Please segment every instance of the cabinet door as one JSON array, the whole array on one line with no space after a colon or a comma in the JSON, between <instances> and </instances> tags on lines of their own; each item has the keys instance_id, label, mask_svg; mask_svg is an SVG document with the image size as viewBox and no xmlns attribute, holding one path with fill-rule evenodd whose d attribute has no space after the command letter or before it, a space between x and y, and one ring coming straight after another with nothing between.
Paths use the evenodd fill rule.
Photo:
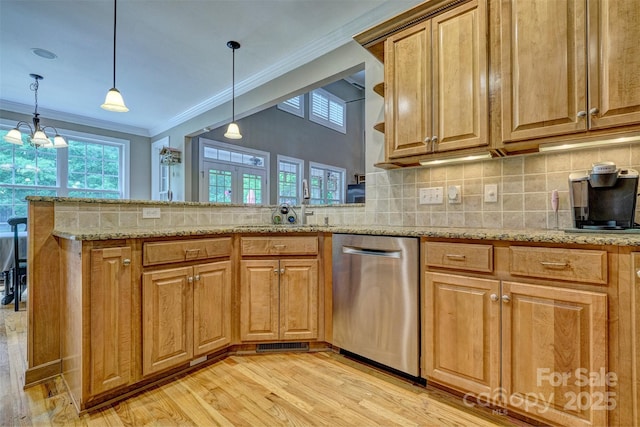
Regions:
<instances>
[{"instance_id":1,"label":"cabinet door","mask_svg":"<svg viewBox=\"0 0 640 427\"><path fill-rule=\"evenodd\" d=\"M537 415L559 425L603 426L607 424L608 405L612 403L606 394L607 354L607 294L544 286L540 286L511 282L503 282L502 324L503 332L503 387L509 404Z\"/></svg>"},{"instance_id":2,"label":"cabinet door","mask_svg":"<svg viewBox=\"0 0 640 427\"><path fill-rule=\"evenodd\" d=\"M241 276L240 303L241 315L240 332L242 341L261 341L276 340L280 337L278 333L279 317L279 293L278 289L279 271L279 260L242 260L241 265Z\"/></svg>"},{"instance_id":3,"label":"cabinet door","mask_svg":"<svg viewBox=\"0 0 640 427\"><path fill-rule=\"evenodd\" d=\"M488 114L487 53L486 4L485 0L475 0L433 18L432 22L433 60L433 128L437 141L434 145L437 151L444 151L488 145Z\"/></svg>"},{"instance_id":4,"label":"cabinet door","mask_svg":"<svg viewBox=\"0 0 640 427\"><path fill-rule=\"evenodd\" d=\"M589 110L596 108L598 112L589 116L591 128L599 128L640 123L640 2L636 0L589 0Z\"/></svg>"},{"instance_id":5,"label":"cabinet door","mask_svg":"<svg viewBox=\"0 0 640 427\"><path fill-rule=\"evenodd\" d=\"M300 339L298 340L314 339L318 338L318 260L280 260L280 338L290 340Z\"/></svg>"},{"instance_id":6,"label":"cabinet door","mask_svg":"<svg viewBox=\"0 0 640 427\"><path fill-rule=\"evenodd\" d=\"M194 266L193 303L193 331L194 357L222 348L230 343L231 323L231 264L229 260L213 263Z\"/></svg>"},{"instance_id":7,"label":"cabinet door","mask_svg":"<svg viewBox=\"0 0 640 427\"><path fill-rule=\"evenodd\" d=\"M500 2L502 25L501 81L502 93L502 137L504 141L519 140L584 131L587 127L587 117L578 117L578 113L587 109L586 100L586 2L582 0L560 0L546 1L513 0Z\"/></svg>"},{"instance_id":8,"label":"cabinet door","mask_svg":"<svg viewBox=\"0 0 640 427\"><path fill-rule=\"evenodd\" d=\"M423 376L476 395L484 392L488 396L493 396L500 386L500 302L491 300L499 295L500 281L494 280L428 272L425 275L423 357Z\"/></svg>"},{"instance_id":9,"label":"cabinet door","mask_svg":"<svg viewBox=\"0 0 640 427\"><path fill-rule=\"evenodd\" d=\"M131 247L117 247L115 248L95 249L91 251L90 316L90 395L94 396L121 386L129 384L132 376L132 343L131 306L132 290L130 261L131 257Z\"/></svg>"},{"instance_id":10,"label":"cabinet door","mask_svg":"<svg viewBox=\"0 0 640 427\"><path fill-rule=\"evenodd\" d=\"M394 158L427 153L430 148L425 142L425 138L431 138L432 134L431 87L431 22L427 22L417 25L388 38L385 43L385 80L387 87L387 91L385 99L385 135L388 157Z\"/></svg>"},{"instance_id":11,"label":"cabinet door","mask_svg":"<svg viewBox=\"0 0 640 427\"><path fill-rule=\"evenodd\" d=\"M143 325L143 374L148 375L187 362L192 359L193 351L193 314L192 267L184 267L143 273L142 303Z\"/></svg>"}]
</instances>

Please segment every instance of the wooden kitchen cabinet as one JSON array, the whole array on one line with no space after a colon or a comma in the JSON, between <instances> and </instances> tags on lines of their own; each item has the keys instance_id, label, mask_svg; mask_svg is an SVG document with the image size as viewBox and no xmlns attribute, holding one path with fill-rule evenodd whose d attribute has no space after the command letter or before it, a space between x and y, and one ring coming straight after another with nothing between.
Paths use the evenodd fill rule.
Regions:
<instances>
[{"instance_id":1,"label":"wooden kitchen cabinet","mask_svg":"<svg viewBox=\"0 0 640 427\"><path fill-rule=\"evenodd\" d=\"M142 303L143 321L143 375L149 375L188 362L192 359L225 347L231 342L231 261L225 260L216 262L192 266L178 267L143 273Z\"/></svg>"},{"instance_id":2,"label":"wooden kitchen cabinet","mask_svg":"<svg viewBox=\"0 0 640 427\"><path fill-rule=\"evenodd\" d=\"M489 145L488 130L486 0L475 0L454 8L388 37L385 43L385 136L388 160L411 156Z\"/></svg>"},{"instance_id":3,"label":"wooden kitchen cabinet","mask_svg":"<svg viewBox=\"0 0 640 427\"><path fill-rule=\"evenodd\" d=\"M491 300L491 295L500 295L500 280L469 277L453 274L425 272L423 363L423 377L478 395L482 393L491 397L500 386L500 305Z\"/></svg>"},{"instance_id":4,"label":"wooden kitchen cabinet","mask_svg":"<svg viewBox=\"0 0 640 427\"><path fill-rule=\"evenodd\" d=\"M423 339L423 375L430 381L454 388L473 397L483 397L493 405L515 411L553 424L593 426L606 425L610 405L615 404L615 396L602 380L608 369L608 298L605 288L602 292L580 289L586 283L595 286L607 286L607 255L606 251L523 246L501 247L497 249L496 271L486 270L488 252L483 246L458 243L424 242L425 253ZM593 384L584 379L596 374L600 380ZM466 265L455 262L463 262L462 256L466 256L470 262Z\"/></svg>"},{"instance_id":5,"label":"wooden kitchen cabinet","mask_svg":"<svg viewBox=\"0 0 640 427\"><path fill-rule=\"evenodd\" d=\"M538 2L526 0L500 1L500 11L502 31L501 60L502 139L504 143L569 134L588 134L588 131L640 124L640 25L640 2L633 0L574 0Z\"/></svg>"},{"instance_id":6,"label":"wooden kitchen cabinet","mask_svg":"<svg viewBox=\"0 0 640 427\"><path fill-rule=\"evenodd\" d=\"M91 250L90 324L90 365L89 396L95 396L129 384L133 378L132 311L131 247L115 247Z\"/></svg>"},{"instance_id":7,"label":"wooden kitchen cabinet","mask_svg":"<svg viewBox=\"0 0 640 427\"><path fill-rule=\"evenodd\" d=\"M318 243L317 237L241 237L242 256L240 276L240 337L242 341L314 340L318 338L318 294L319 290L318 263L316 256L318 252ZM302 255L313 255L313 257L301 258ZM274 254L281 255L274 258Z\"/></svg>"}]
</instances>

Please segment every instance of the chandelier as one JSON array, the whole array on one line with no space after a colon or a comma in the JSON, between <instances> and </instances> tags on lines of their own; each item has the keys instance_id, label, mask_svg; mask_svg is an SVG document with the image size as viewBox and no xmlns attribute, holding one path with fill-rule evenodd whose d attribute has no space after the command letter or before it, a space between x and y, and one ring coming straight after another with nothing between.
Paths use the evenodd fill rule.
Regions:
<instances>
[{"instance_id":1,"label":"chandelier","mask_svg":"<svg viewBox=\"0 0 640 427\"><path fill-rule=\"evenodd\" d=\"M35 108L32 121L33 127L28 123L24 121L19 121L13 129L4 136L4 141L12 144L21 145L23 144L22 134L19 127L27 127L30 132L28 140L31 145L35 147L54 148L59 148L68 147L67 143L63 137L59 135L57 129L51 126L41 126L38 110L38 92L39 82L43 77L36 74L29 74L34 79L34 83L30 83L30 89L35 92ZM55 133L52 141L46 134L46 129L52 129Z\"/></svg>"}]
</instances>

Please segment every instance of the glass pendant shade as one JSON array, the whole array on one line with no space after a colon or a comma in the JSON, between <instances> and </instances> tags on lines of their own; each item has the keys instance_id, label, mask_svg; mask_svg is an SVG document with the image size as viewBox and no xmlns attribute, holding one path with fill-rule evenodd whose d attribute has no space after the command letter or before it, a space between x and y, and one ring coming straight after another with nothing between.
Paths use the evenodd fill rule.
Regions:
<instances>
[{"instance_id":1,"label":"glass pendant shade","mask_svg":"<svg viewBox=\"0 0 640 427\"><path fill-rule=\"evenodd\" d=\"M240 133L238 125L234 122L233 122L228 125L227 132L223 135L227 138L232 139L240 139L243 137Z\"/></svg>"},{"instance_id":2,"label":"glass pendant shade","mask_svg":"<svg viewBox=\"0 0 640 427\"><path fill-rule=\"evenodd\" d=\"M32 143L38 146L44 146L52 143L51 142L50 140L49 140L44 132L40 130L37 130L33 135L31 138Z\"/></svg>"},{"instance_id":3,"label":"glass pendant shade","mask_svg":"<svg viewBox=\"0 0 640 427\"><path fill-rule=\"evenodd\" d=\"M68 145L66 141L63 137L58 134L56 134L54 138L53 144L53 148L63 148L68 147Z\"/></svg>"},{"instance_id":4,"label":"glass pendant shade","mask_svg":"<svg viewBox=\"0 0 640 427\"><path fill-rule=\"evenodd\" d=\"M124 102L123 98L120 92L114 87L109 90L106 96L105 101L101 106L103 109L114 112L128 112L129 110L126 106Z\"/></svg>"},{"instance_id":5,"label":"glass pendant shade","mask_svg":"<svg viewBox=\"0 0 640 427\"><path fill-rule=\"evenodd\" d=\"M23 144L21 132L16 128L14 128L8 132L4 137L4 141L5 141L12 144L21 145Z\"/></svg>"}]
</instances>

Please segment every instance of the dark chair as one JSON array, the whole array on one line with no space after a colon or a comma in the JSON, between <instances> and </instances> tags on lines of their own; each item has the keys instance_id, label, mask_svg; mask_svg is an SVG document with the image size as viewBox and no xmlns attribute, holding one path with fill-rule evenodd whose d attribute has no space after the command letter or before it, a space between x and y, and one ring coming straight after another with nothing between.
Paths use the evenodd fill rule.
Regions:
<instances>
[{"instance_id":1,"label":"dark chair","mask_svg":"<svg viewBox=\"0 0 640 427\"><path fill-rule=\"evenodd\" d=\"M15 306L15 311L19 311L19 304L22 292L27 287L27 259L25 255L24 259L20 257L19 231L26 231L27 227L27 217L14 217L8 219L7 222L9 224L14 235L13 239L14 249L14 262L13 266L10 270L10 279L13 287L13 291ZM20 225L24 225L24 229L20 230Z\"/></svg>"}]
</instances>

